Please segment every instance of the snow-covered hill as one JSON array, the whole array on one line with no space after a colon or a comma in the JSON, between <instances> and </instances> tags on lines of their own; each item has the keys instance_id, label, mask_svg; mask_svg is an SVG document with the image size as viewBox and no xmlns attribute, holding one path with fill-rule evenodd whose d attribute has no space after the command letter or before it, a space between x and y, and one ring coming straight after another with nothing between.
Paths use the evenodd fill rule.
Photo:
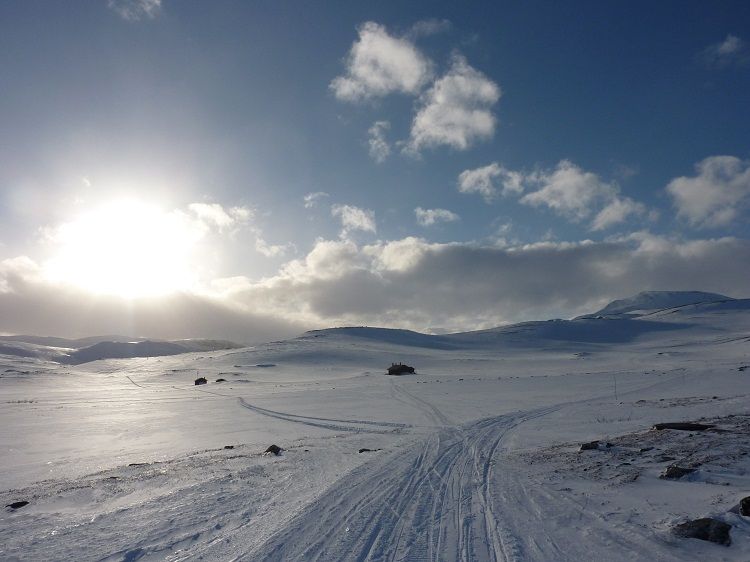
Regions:
<instances>
[{"instance_id":1,"label":"snow-covered hill","mask_svg":"<svg viewBox=\"0 0 750 562\"><path fill-rule=\"evenodd\" d=\"M250 347L156 357L107 359L69 366L36 357L0 356L0 502L29 504L0 511L0 559L5 560L589 560L750 560L750 521L738 513L738 502L750 493L750 299L724 300L661 308L637 317L594 317L565 321L532 322L490 330L435 336L400 330L345 328L310 332L294 339ZM679 523L709 516L730 526L731 547L677 536L672 530ZM715 426L705 431L651 430L656 422L701 421ZM386 367L400 360L416 367L416 375L386 376ZM690 473L674 481L659 477L672 464ZM273 443L285 449L280 456L262 454ZM581 452L580 445L596 440L599 444ZM207 385L193 385L199 375L209 380Z\"/></svg>"}]
</instances>

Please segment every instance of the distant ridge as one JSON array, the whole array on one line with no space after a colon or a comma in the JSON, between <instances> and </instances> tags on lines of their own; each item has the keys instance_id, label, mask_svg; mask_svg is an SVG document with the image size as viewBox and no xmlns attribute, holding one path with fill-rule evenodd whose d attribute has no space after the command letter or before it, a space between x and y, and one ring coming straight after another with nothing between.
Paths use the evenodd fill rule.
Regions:
<instances>
[{"instance_id":1,"label":"distant ridge","mask_svg":"<svg viewBox=\"0 0 750 562\"><path fill-rule=\"evenodd\" d=\"M18 335L16 336L0 336L0 355L43 359L70 364L77 364L104 359L115 359L141 357L153 357L195 352L208 352L220 350L241 348L245 346L229 341L208 339L188 339L167 341L121 336L97 336L75 339L45 336Z\"/></svg>"},{"instance_id":2,"label":"distant ridge","mask_svg":"<svg viewBox=\"0 0 750 562\"><path fill-rule=\"evenodd\" d=\"M715 293L695 291L645 291L631 297L613 301L603 308L589 316L607 316L628 314L640 311L653 311L700 303L734 300L730 297Z\"/></svg>"}]
</instances>

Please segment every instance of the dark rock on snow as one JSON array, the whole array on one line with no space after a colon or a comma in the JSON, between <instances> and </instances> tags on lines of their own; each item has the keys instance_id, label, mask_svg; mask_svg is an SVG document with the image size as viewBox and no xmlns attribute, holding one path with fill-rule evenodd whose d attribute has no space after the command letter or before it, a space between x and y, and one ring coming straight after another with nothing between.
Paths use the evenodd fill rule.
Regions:
<instances>
[{"instance_id":1,"label":"dark rock on snow","mask_svg":"<svg viewBox=\"0 0 750 562\"><path fill-rule=\"evenodd\" d=\"M217 383L226 382L226 379L222 378L217 378L215 382Z\"/></svg>"},{"instance_id":2,"label":"dark rock on snow","mask_svg":"<svg viewBox=\"0 0 750 562\"><path fill-rule=\"evenodd\" d=\"M599 441L594 441L590 442L581 444L579 449L580 451L591 450L598 450L599 446Z\"/></svg>"},{"instance_id":3,"label":"dark rock on snow","mask_svg":"<svg viewBox=\"0 0 750 562\"><path fill-rule=\"evenodd\" d=\"M272 454L278 456L282 451L282 449L278 446L277 445L273 444L266 449L264 453Z\"/></svg>"},{"instance_id":4,"label":"dark rock on snow","mask_svg":"<svg viewBox=\"0 0 750 562\"><path fill-rule=\"evenodd\" d=\"M208 380L204 377L200 377L196 379L194 383L196 385L200 385L207 384Z\"/></svg>"},{"instance_id":5,"label":"dark rock on snow","mask_svg":"<svg viewBox=\"0 0 750 562\"><path fill-rule=\"evenodd\" d=\"M373 452L380 451L380 449L372 449L366 448L363 448L359 449L358 453Z\"/></svg>"},{"instance_id":6,"label":"dark rock on snow","mask_svg":"<svg viewBox=\"0 0 750 562\"><path fill-rule=\"evenodd\" d=\"M676 480L681 478L696 471L696 469L692 468L684 468L673 465L666 468L663 473L658 477L662 479Z\"/></svg>"},{"instance_id":7,"label":"dark rock on snow","mask_svg":"<svg viewBox=\"0 0 750 562\"><path fill-rule=\"evenodd\" d=\"M710 428L715 427L712 425L695 423L683 422L678 422L674 423L659 423L654 425L652 429L658 430L671 429L675 430L690 431L703 431Z\"/></svg>"},{"instance_id":8,"label":"dark rock on snow","mask_svg":"<svg viewBox=\"0 0 750 562\"><path fill-rule=\"evenodd\" d=\"M745 516L750 516L750 495L741 499L739 506L739 511L740 515Z\"/></svg>"},{"instance_id":9,"label":"dark rock on snow","mask_svg":"<svg viewBox=\"0 0 750 562\"><path fill-rule=\"evenodd\" d=\"M731 539L730 534L731 526L724 522L711 518L701 518L677 525L673 528L673 532L678 536L686 538L694 538L727 546L731 545Z\"/></svg>"},{"instance_id":10,"label":"dark rock on snow","mask_svg":"<svg viewBox=\"0 0 750 562\"><path fill-rule=\"evenodd\" d=\"M224 449L230 450L235 448L234 445L228 445L224 446Z\"/></svg>"},{"instance_id":11,"label":"dark rock on snow","mask_svg":"<svg viewBox=\"0 0 750 562\"><path fill-rule=\"evenodd\" d=\"M7 504L6 507L8 507L14 510L21 508L29 504L29 502L27 501L18 501L10 504Z\"/></svg>"}]
</instances>

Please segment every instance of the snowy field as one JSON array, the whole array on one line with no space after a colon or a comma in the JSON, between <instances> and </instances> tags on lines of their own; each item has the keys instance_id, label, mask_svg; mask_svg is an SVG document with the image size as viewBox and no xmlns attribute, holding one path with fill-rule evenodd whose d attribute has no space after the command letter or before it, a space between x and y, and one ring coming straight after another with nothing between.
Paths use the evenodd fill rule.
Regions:
<instances>
[{"instance_id":1,"label":"snowy field","mask_svg":"<svg viewBox=\"0 0 750 562\"><path fill-rule=\"evenodd\" d=\"M247 348L136 359L103 360L72 366L34 358L0 356L0 494L3 505L28 500L28 506L0 511L0 556L1 560L493 560L750 560L750 519L738 514L737 503L750 493L750 300L732 300L664 308L665 303L642 303L575 320L530 323L467 334L428 336L405 331L347 328L307 333L299 338ZM680 522L709 516L730 524L731 546L678 537L671 529ZM651 430L654 423L702 420L715 426L705 431ZM417 374L391 378L383 374L392 361L416 366ZM658 478L671 465L695 470L677 480ZM284 448L280 456L261 454L272 443ZM580 444L600 440L596 449L579 451ZM194 386L196 376L207 377L208 385Z\"/></svg>"}]
</instances>

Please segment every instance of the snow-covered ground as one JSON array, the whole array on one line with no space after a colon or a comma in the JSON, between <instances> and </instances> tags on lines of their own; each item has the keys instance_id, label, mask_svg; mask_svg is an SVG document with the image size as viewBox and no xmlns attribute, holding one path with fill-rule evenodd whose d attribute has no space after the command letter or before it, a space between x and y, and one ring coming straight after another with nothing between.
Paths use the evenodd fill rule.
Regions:
<instances>
[{"instance_id":1,"label":"snow-covered ground","mask_svg":"<svg viewBox=\"0 0 750 562\"><path fill-rule=\"evenodd\" d=\"M27 500L28 506L0 511L0 560L750 560L750 521L737 513L738 500L750 494L750 300L689 304L660 301L651 294L645 301L628 300L628 313L563 321L536 322L466 334L430 336L410 332L352 328L313 332L296 339L248 348L152 358L106 360L70 366L34 358L0 356L0 499L3 505ZM676 523L711 516L731 524L731 547L676 536L670 531ZM650 430L653 423L703 420L716 426L704 432ZM387 377L384 368L399 360L417 367L417 375ZM658 478L670 464L697 470L677 481ZM279 457L261 454L272 443L285 449ZM580 443L601 440L596 450L579 451ZM206 386L192 384L198 375L208 378Z\"/></svg>"}]
</instances>

